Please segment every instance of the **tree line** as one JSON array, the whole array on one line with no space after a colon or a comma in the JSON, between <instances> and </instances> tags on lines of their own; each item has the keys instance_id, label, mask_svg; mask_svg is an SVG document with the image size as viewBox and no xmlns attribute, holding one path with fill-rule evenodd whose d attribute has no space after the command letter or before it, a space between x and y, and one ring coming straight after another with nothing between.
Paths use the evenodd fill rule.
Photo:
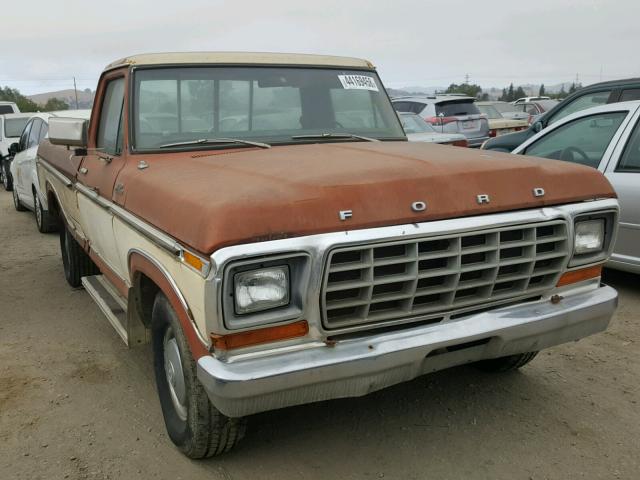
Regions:
<instances>
[{"instance_id":1,"label":"tree line","mask_svg":"<svg viewBox=\"0 0 640 480\"><path fill-rule=\"evenodd\" d=\"M61 99L55 98L51 98L43 105L38 104L20 93L19 90L8 87L0 87L0 101L7 101L16 103L21 112L53 111L64 110L69 110L69 105Z\"/></svg>"},{"instance_id":2,"label":"tree line","mask_svg":"<svg viewBox=\"0 0 640 480\"><path fill-rule=\"evenodd\" d=\"M489 100L489 93L484 93L479 85L466 83L458 84L452 83L443 93L452 93L463 94L481 100ZM512 102L520 98L529 96L522 86L515 87L512 82L508 87L502 89L502 94L498 99L499 101ZM560 91L556 93L547 93L544 84L540 84L538 96L547 96L556 99L563 99L583 86L574 82L571 85L568 91L562 86Z\"/></svg>"}]
</instances>

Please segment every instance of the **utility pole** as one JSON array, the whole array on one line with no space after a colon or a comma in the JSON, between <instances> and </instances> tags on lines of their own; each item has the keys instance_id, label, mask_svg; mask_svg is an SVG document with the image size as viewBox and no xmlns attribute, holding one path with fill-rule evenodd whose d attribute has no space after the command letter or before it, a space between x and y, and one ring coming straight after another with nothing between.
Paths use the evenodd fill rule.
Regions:
<instances>
[{"instance_id":1,"label":"utility pole","mask_svg":"<svg viewBox=\"0 0 640 480\"><path fill-rule=\"evenodd\" d=\"M79 109L78 96L77 88L76 83L76 79L74 75L73 80L74 85L75 97L76 109Z\"/></svg>"},{"instance_id":2,"label":"utility pole","mask_svg":"<svg viewBox=\"0 0 640 480\"><path fill-rule=\"evenodd\" d=\"M470 76L468 73L466 74L465 75L465 84L469 85L467 84L469 84Z\"/></svg>"},{"instance_id":3,"label":"utility pole","mask_svg":"<svg viewBox=\"0 0 640 480\"><path fill-rule=\"evenodd\" d=\"M576 73L575 85L577 89L578 88L579 82L579 75L580 74Z\"/></svg>"}]
</instances>

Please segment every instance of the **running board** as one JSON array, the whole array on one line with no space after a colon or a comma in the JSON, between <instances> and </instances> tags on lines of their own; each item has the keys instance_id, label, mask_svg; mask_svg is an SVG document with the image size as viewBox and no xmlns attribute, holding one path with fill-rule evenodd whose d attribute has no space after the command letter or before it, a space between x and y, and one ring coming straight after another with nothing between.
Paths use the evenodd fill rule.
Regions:
<instances>
[{"instance_id":1,"label":"running board","mask_svg":"<svg viewBox=\"0 0 640 480\"><path fill-rule=\"evenodd\" d=\"M104 314L123 341L129 347L148 342L146 329L137 328L135 321L129 322L130 317L127 312L127 301L103 275L81 277L82 285Z\"/></svg>"}]
</instances>

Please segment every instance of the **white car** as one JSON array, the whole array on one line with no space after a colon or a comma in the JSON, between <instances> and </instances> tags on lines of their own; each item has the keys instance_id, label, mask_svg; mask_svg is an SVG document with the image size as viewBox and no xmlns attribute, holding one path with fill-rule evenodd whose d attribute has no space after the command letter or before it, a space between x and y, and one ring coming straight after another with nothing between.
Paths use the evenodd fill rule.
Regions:
<instances>
[{"instance_id":1,"label":"white car","mask_svg":"<svg viewBox=\"0 0 640 480\"><path fill-rule=\"evenodd\" d=\"M33 113L9 113L7 114L0 114L0 179L6 190L11 190L11 178L9 174L8 176L10 159L9 148L13 143L17 142L24 128L28 121L33 115Z\"/></svg>"},{"instance_id":2,"label":"white car","mask_svg":"<svg viewBox=\"0 0 640 480\"><path fill-rule=\"evenodd\" d=\"M456 133L441 133L436 131L430 124L425 121L417 114L406 112L397 112L405 132L409 141L416 142L425 142L443 144L467 147L468 143L465 135Z\"/></svg>"},{"instance_id":3,"label":"white car","mask_svg":"<svg viewBox=\"0 0 640 480\"><path fill-rule=\"evenodd\" d=\"M29 209L34 211L38 230L44 234L56 230L57 224L53 217L49 214L46 196L42 195L37 177L36 159L39 142L48 137L48 120L52 117L65 117L89 119L91 110L68 110L62 111L35 114L28 122L23 131L18 143L18 150L10 166L10 173L13 180L13 199L16 210L21 211Z\"/></svg>"},{"instance_id":4,"label":"white car","mask_svg":"<svg viewBox=\"0 0 640 480\"><path fill-rule=\"evenodd\" d=\"M616 269L640 273L640 100L631 102L615 103L583 110L570 115L552 124L516 148L513 153L547 158L577 163L597 169L605 175L617 192L621 208L618 231L611 258L606 266ZM605 229L613 228L595 214L587 223L592 223L588 228Z\"/></svg>"},{"instance_id":5,"label":"white car","mask_svg":"<svg viewBox=\"0 0 640 480\"><path fill-rule=\"evenodd\" d=\"M20 113L20 111L16 103L7 101L0 101L0 114Z\"/></svg>"}]
</instances>

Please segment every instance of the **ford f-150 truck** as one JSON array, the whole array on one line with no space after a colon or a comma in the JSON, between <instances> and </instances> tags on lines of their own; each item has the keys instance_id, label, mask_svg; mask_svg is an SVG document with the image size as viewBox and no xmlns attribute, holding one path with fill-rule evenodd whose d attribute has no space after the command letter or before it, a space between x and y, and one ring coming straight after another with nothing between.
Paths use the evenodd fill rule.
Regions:
<instances>
[{"instance_id":1,"label":"ford f-150 truck","mask_svg":"<svg viewBox=\"0 0 640 480\"><path fill-rule=\"evenodd\" d=\"M129 57L110 64L100 78L91 119L51 118L48 138L38 147L38 175L49 212L60 220L63 271L71 287L84 286L129 347L151 342L160 403L170 439L189 457L202 458L227 451L243 436L246 416L263 411L341 397L360 396L440 369L473 362L487 370L502 371L522 367L540 350L605 330L616 307L617 292L600 282L601 269L613 246L618 212L616 193L597 170L562 162L408 141L373 65L365 60L327 56L222 52L150 54Z\"/></svg>"}]
</instances>

